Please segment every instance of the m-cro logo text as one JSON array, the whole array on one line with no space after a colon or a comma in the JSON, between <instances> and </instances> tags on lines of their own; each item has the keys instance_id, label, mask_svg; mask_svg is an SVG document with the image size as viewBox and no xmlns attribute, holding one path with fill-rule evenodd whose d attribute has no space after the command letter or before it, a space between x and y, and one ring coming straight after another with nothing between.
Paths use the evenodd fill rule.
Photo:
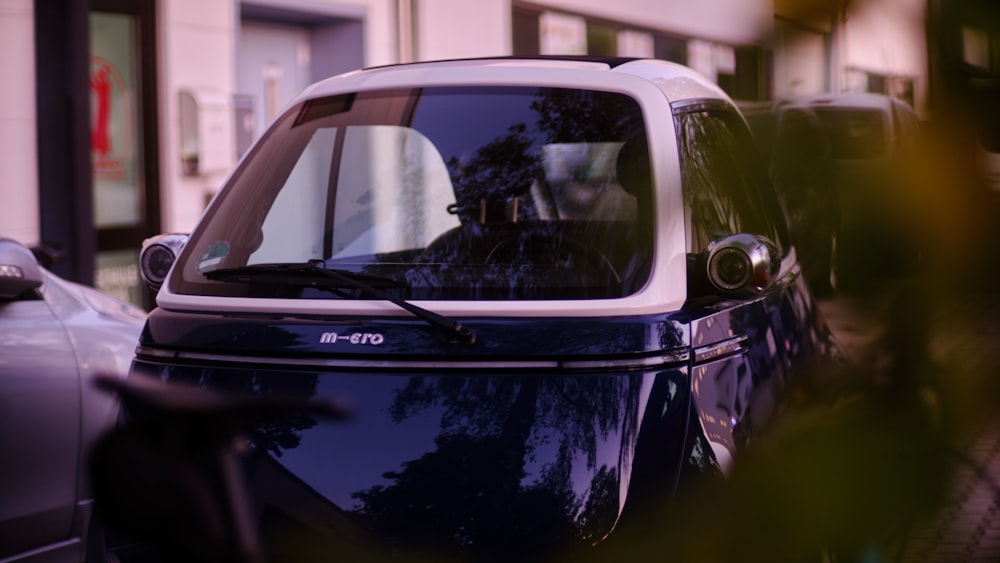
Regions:
<instances>
[{"instance_id":1,"label":"m-cro logo text","mask_svg":"<svg viewBox=\"0 0 1000 563\"><path fill-rule=\"evenodd\" d=\"M320 344L333 344L344 341L350 344L357 345L380 345L385 341L384 336L380 333L354 333L347 335L340 335L334 332L326 332L321 335L320 340Z\"/></svg>"}]
</instances>

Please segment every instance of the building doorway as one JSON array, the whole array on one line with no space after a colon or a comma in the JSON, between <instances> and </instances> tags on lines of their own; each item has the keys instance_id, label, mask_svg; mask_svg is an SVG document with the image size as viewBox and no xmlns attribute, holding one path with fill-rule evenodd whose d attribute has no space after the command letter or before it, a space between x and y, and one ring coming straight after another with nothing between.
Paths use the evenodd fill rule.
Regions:
<instances>
[{"instance_id":1,"label":"building doorway","mask_svg":"<svg viewBox=\"0 0 1000 563\"><path fill-rule=\"evenodd\" d=\"M340 73L361 68L364 64L363 12L335 6L322 7L326 12L305 12L253 2L244 2L241 6L241 16L237 54L237 149L241 155L295 95L311 83Z\"/></svg>"},{"instance_id":2,"label":"building doorway","mask_svg":"<svg viewBox=\"0 0 1000 563\"><path fill-rule=\"evenodd\" d=\"M139 276L138 255L143 239L160 230L155 63L155 6L154 2L113 0L92 0L89 18L89 63L93 224L97 234L95 255L94 286L106 293L147 308L152 304Z\"/></svg>"},{"instance_id":3,"label":"building doorway","mask_svg":"<svg viewBox=\"0 0 1000 563\"><path fill-rule=\"evenodd\" d=\"M52 257L51 270L64 278L95 287L148 309L152 297L142 288L136 263L142 239L160 230L156 64L156 2L148 0L35 0L36 83L39 197L41 245Z\"/></svg>"}]
</instances>

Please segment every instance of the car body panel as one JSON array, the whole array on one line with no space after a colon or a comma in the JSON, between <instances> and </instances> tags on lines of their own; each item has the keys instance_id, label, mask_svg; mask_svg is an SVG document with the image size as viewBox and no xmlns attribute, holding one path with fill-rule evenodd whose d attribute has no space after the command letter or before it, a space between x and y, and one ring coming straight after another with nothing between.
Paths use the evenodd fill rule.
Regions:
<instances>
[{"instance_id":1,"label":"car body panel","mask_svg":"<svg viewBox=\"0 0 1000 563\"><path fill-rule=\"evenodd\" d=\"M725 470L754 437L766 434L767 429L787 406L788 389L803 384L813 366L802 364L803 358L837 357L838 352L811 302L802 298L803 279L799 276L792 285L779 288L765 297L739 307L705 311L692 318L692 390L700 423L721 469Z\"/></svg>"},{"instance_id":2,"label":"car body panel","mask_svg":"<svg viewBox=\"0 0 1000 563\"><path fill-rule=\"evenodd\" d=\"M74 353L65 330L44 300L10 302L3 305L0 350L4 361L0 392L4 406L0 410L0 441L8 455L17 456L17 463L5 462L0 473L3 532L6 556L69 537L76 502L77 472L80 449L79 423L80 413L80 378Z\"/></svg>"},{"instance_id":3,"label":"car body panel","mask_svg":"<svg viewBox=\"0 0 1000 563\"><path fill-rule=\"evenodd\" d=\"M0 472L0 558L13 561L34 557L53 557L57 560L79 560L90 513L91 496L86 466L89 445L116 423L118 407L114 398L93 388L92 377L99 373L126 375L146 313L85 286L68 282L40 268L43 284L25 296L0 302L0 445L6 456Z\"/></svg>"},{"instance_id":4,"label":"car body panel","mask_svg":"<svg viewBox=\"0 0 1000 563\"><path fill-rule=\"evenodd\" d=\"M302 387L315 398L345 400L357 414L345 422L282 420L250 432L257 449L249 458L246 471L254 502L253 517L263 537L279 533L270 523L279 515L297 526L280 532L329 551L342 547L355 535L377 538L392 548L449 552L454 548L477 558L507 555L516 558L587 545L613 530L626 502L634 457L640 457L658 477L678 473L679 450L668 454L662 441L649 451L636 449L639 434L661 424L671 426L658 432L676 436L685 432L687 369L669 366L645 371L555 373L520 368L482 367L476 377L468 377L469 370L442 369L322 370L283 371L280 367L252 370L158 365L143 360L133 373L146 373L175 382L189 382L194 378L215 388L261 388L296 396ZM672 384L675 394L652 408L649 403L653 388Z\"/></svg>"},{"instance_id":5,"label":"car body panel","mask_svg":"<svg viewBox=\"0 0 1000 563\"><path fill-rule=\"evenodd\" d=\"M249 430L254 449L243 466L251 492L253 523L279 560L291 544L323 552L379 540L378 545L442 555L454 549L473 559L536 557L539 553L570 553L610 534L629 530L670 504L680 485L699 476L725 474L733 460L786 406L783 392L803 376L802 357L828 355L830 343L798 276L792 285L736 308L723 304L664 315L602 319L466 319L486 348L464 349L443 341L420 321L343 318L196 313L153 310L131 375L219 390L336 401L357 414L345 423L290 416ZM350 340L351 335L380 335L379 344ZM322 338L331 332L348 338ZM515 477L505 489L493 489Z\"/></svg>"}]
</instances>

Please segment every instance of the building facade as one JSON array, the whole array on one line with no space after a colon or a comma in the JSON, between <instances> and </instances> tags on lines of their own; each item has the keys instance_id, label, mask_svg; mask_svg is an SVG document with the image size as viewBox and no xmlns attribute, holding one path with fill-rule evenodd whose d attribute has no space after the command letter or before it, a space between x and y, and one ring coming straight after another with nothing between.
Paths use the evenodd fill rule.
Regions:
<instances>
[{"instance_id":1,"label":"building facade","mask_svg":"<svg viewBox=\"0 0 1000 563\"><path fill-rule=\"evenodd\" d=\"M0 90L0 168L3 172L0 235L53 249L62 259L52 267L59 274L149 306L151 298L140 289L136 254L142 239L159 232L189 232L244 151L295 93L313 81L357 68L412 61L480 56L559 54L652 56L686 64L711 78L737 99L759 103L794 94L854 90L887 91L920 106L927 90L922 0L751 0L443 0L0 0L0 60L12 86Z\"/></svg>"}]
</instances>

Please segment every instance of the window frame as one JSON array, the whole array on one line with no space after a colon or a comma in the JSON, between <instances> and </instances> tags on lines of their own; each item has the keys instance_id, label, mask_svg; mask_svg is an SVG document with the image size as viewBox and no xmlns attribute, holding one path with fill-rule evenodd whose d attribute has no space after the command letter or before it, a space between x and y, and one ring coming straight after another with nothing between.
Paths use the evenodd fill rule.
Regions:
<instances>
[{"instance_id":1,"label":"window frame","mask_svg":"<svg viewBox=\"0 0 1000 563\"><path fill-rule=\"evenodd\" d=\"M741 175L746 192L742 196L745 202L754 207L749 211L743 209L744 205L731 206L741 215L740 228L755 223L768 226L765 233L743 228L739 231L766 237L777 245L782 259L788 255L791 246L788 224L774 188L753 138L746 120L736 107L726 101L711 99L692 99L671 103L677 139L678 153L681 171L688 253L697 255L705 251L711 239L700 246L695 238L695 229L689 195L694 187L691 179L685 169L687 157L684 135L684 119L695 114L710 114L722 120L724 125L733 133L733 139L741 149L742 158L734 162L747 174ZM757 217L744 217L749 213L755 213Z\"/></svg>"}]
</instances>

